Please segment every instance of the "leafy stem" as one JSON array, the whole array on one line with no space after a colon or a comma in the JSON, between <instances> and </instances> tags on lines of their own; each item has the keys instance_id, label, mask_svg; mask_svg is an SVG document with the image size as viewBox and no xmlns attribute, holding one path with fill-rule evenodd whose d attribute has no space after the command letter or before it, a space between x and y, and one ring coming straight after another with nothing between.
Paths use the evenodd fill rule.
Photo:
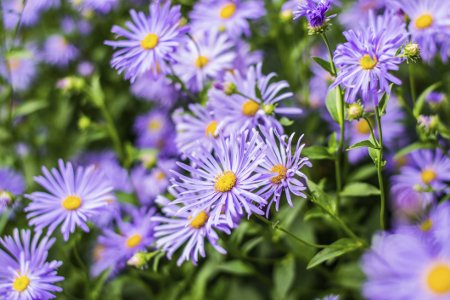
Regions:
<instances>
[{"instance_id":1,"label":"leafy stem","mask_svg":"<svg viewBox=\"0 0 450 300\"><path fill-rule=\"evenodd\" d=\"M385 195L383 178L382 173L382 169L384 164L383 159L383 136L381 122L381 118L378 105L375 109L375 112L378 129L379 141L378 139L379 146L376 164L377 166L377 172L379 184L381 205L380 210L380 226L383 231L385 228L385 206L386 202Z\"/></svg>"}]
</instances>

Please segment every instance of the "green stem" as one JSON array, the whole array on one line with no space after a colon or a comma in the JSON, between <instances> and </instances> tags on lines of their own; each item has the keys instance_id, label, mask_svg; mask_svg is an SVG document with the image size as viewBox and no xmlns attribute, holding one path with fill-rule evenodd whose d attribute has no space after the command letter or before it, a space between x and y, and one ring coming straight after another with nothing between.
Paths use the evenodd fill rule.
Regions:
<instances>
[{"instance_id":1,"label":"green stem","mask_svg":"<svg viewBox=\"0 0 450 300\"><path fill-rule=\"evenodd\" d=\"M7 209L1 214L0 215L0 236L4 235L3 234L3 232L7 224L8 218L9 220L10 212L9 208L5 208Z\"/></svg>"},{"instance_id":2,"label":"green stem","mask_svg":"<svg viewBox=\"0 0 450 300\"><path fill-rule=\"evenodd\" d=\"M344 101L341 89L338 85L336 88L337 97L336 98L337 103L337 107L339 118L340 135L338 147L339 146L338 153L337 151L335 158L335 167L336 187L337 191L336 202L336 212L339 213L340 199L340 193L342 189L342 183L343 185L341 166L343 158L345 155L344 147L345 135L345 125L344 118L345 120L344 111ZM325 44L328 51L330 61L330 65L332 73L331 76L336 76L337 70L333 60L333 55L331 50L329 41L326 34L322 32L321 36Z\"/></svg>"},{"instance_id":3,"label":"green stem","mask_svg":"<svg viewBox=\"0 0 450 300\"><path fill-rule=\"evenodd\" d=\"M415 82L414 73L413 64L409 63L411 64L408 64L409 76L410 89L411 97L413 102L413 106L415 105L416 101L416 93Z\"/></svg>"},{"instance_id":4,"label":"green stem","mask_svg":"<svg viewBox=\"0 0 450 300\"><path fill-rule=\"evenodd\" d=\"M380 212L380 226L383 231L385 228L385 207L386 203L383 178L382 172L383 164L383 138L381 122L381 117L379 112L379 108L378 105L375 109L376 118L377 122L379 138L379 145L380 149L378 150L377 165L377 171L380 193L380 199L381 203Z\"/></svg>"},{"instance_id":5,"label":"green stem","mask_svg":"<svg viewBox=\"0 0 450 300\"><path fill-rule=\"evenodd\" d=\"M378 139L377 141L374 130L372 125L370 121L367 117L364 117L364 119L367 123L370 129L370 132L373 139L377 146L378 143Z\"/></svg>"},{"instance_id":6,"label":"green stem","mask_svg":"<svg viewBox=\"0 0 450 300\"><path fill-rule=\"evenodd\" d=\"M116 152L122 162L125 162L125 158L124 151L118 132L112 117L106 105L105 101L102 101L100 107L101 112L103 116L107 123L107 126L109 134L114 146Z\"/></svg>"},{"instance_id":7,"label":"green stem","mask_svg":"<svg viewBox=\"0 0 450 300\"><path fill-rule=\"evenodd\" d=\"M256 218L257 218L268 225L269 225L274 229L283 232L288 235L292 238L306 246L316 248L325 248L328 246L326 245L322 245L309 242L298 237L286 229L280 226L279 223L274 223L270 221L259 215L255 214Z\"/></svg>"}]
</instances>

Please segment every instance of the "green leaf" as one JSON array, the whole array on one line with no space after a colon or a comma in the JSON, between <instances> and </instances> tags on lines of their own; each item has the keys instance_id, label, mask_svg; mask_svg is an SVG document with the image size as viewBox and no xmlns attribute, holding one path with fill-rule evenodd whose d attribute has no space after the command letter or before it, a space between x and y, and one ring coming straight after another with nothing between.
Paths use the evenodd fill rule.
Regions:
<instances>
[{"instance_id":1,"label":"green leaf","mask_svg":"<svg viewBox=\"0 0 450 300\"><path fill-rule=\"evenodd\" d=\"M450 139L450 129L443 123L439 119L438 127L437 125L437 130L442 136L443 137L447 139Z\"/></svg>"},{"instance_id":2,"label":"green leaf","mask_svg":"<svg viewBox=\"0 0 450 300\"><path fill-rule=\"evenodd\" d=\"M337 241L330 245L326 248L318 252L309 262L307 268L308 269L314 268L316 266L331 259L336 258L344 254L357 249L362 245L360 243L348 238L344 238Z\"/></svg>"},{"instance_id":3,"label":"green leaf","mask_svg":"<svg viewBox=\"0 0 450 300\"><path fill-rule=\"evenodd\" d=\"M333 156L329 153L327 148L322 146L309 146L311 147L307 147L302 150L302 155L312 160L318 160L327 159L334 160Z\"/></svg>"},{"instance_id":4,"label":"green leaf","mask_svg":"<svg viewBox=\"0 0 450 300\"><path fill-rule=\"evenodd\" d=\"M337 105L338 89L336 88L333 89L328 91L328 92L326 100L326 105L327 109L334 121L337 121L335 122L339 123L339 117Z\"/></svg>"},{"instance_id":5,"label":"green leaf","mask_svg":"<svg viewBox=\"0 0 450 300\"><path fill-rule=\"evenodd\" d=\"M354 149L365 147L370 148L379 149L381 148L377 146L372 143L372 141L368 140L364 140L359 142L358 142L352 145L348 148L347 147L347 151Z\"/></svg>"},{"instance_id":6,"label":"green leaf","mask_svg":"<svg viewBox=\"0 0 450 300\"><path fill-rule=\"evenodd\" d=\"M372 185L366 183L358 182L354 182L346 185L341 192L340 195L344 197L363 197L376 195L380 195L380 192L378 188Z\"/></svg>"},{"instance_id":7,"label":"green leaf","mask_svg":"<svg viewBox=\"0 0 450 300\"><path fill-rule=\"evenodd\" d=\"M275 299L286 299L287 296L290 289L291 288L295 278L295 261L293 255L288 255L280 262L276 265L273 273L274 279L274 285Z\"/></svg>"},{"instance_id":8,"label":"green leaf","mask_svg":"<svg viewBox=\"0 0 450 300\"><path fill-rule=\"evenodd\" d=\"M378 154L380 150L381 149L369 148L368 149L369 155L376 166L377 164L378 158Z\"/></svg>"},{"instance_id":9,"label":"green leaf","mask_svg":"<svg viewBox=\"0 0 450 300\"><path fill-rule=\"evenodd\" d=\"M333 132L330 136L328 142L328 152L332 155L333 155L337 152L339 147L338 144L337 140L337 136L336 132Z\"/></svg>"},{"instance_id":10,"label":"green leaf","mask_svg":"<svg viewBox=\"0 0 450 300\"><path fill-rule=\"evenodd\" d=\"M398 151L394 157L394 160L396 160L409 153L419 149L433 149L437 147L432 143L430 143L416 142Z\"/></svg>"},{"instance_id":11,"label":"green leaf","mask_svg":"<svg viewBox=\"0 0 450 300\"><path fill-rule=\"evenodd\" d=\"M239 275L243 276L247 275L251 275L255 273L255 271L250 265L238 260L234 260L222 264L217 266L217 270L227 273L235 275Z\"/></svg>"},{"instance_id":12,"label":"green leaf","mask_svg":"<svg viewBox=\"0 0 450 300\"><path fill-rule=\"evenodd\" d=\"M44 108L48 106L48 102L44 100L40 101L40 100L36 101L32 101L26 102L23 104L17 107L17 108L14 112L14 117L26 116Z\"/></svg>"},{"instance_id":13,"label":"green leaf","mask_svg":"<svg viewBox=\"0 0 450 300\"><path fill-rule=\"evenodd\" d=\"M289 119L285 117L282 117L280 120L280 124L284 126L289 126L293 124L294 122L294 121Z\"/></svg>"},{"instance_id":14,"label":"green leaf","mask_svg":"<svg viewBox=\"0 0 450 300\"><path fill-rule=\"evenodd\" d=\"M308 187L311 192L311 197L312 195L311 201L316 204L320 207L326 212L331 215L335 215L336 213L333 198L324 192L324 191L320 186L309 180L307 182Z\"/></svg>"},{"instance_id":15,"label":"green leaf","mask_svg":"<svg viewBox=\"0 0 450 300\"><path fill-rule=\"evenodd\" d=\"M313 207L313 208L304 213L303 218L306 221L317 218L323 218L326 216L327 216L321 208L317 207Z\"/></svg>"},{"instance_id":16,"label":"green leaf","mask_svg":"<svg viewBox=\"0 0 450 300\"><path fill-rule=\"evenodd\" d=\"M330 62L319 57L312 57L313 60L318 64L325 70L329 73L334 76L335 75L332 70L331 67Z\"/></svg>"},{"instance_id":17,"label":"green leaf","mask_svg":"<svg viewBox=\"0 0 450 300\"><path fill-rule=\"evenodd\" d=\"M380 115L380 116L384 115L384 114L386 110L387 105L390 98L390 94L389 94L385 92L379 102L378 107ZM393 86L393 84L390 84L389 90L391 91Z\"/></svg>"},{"instance_id":18,"label":"green leaf","mask_svg":"<svg viewBox=\"0 0 450 300\"><path fill-rule=\"evenodd\" d=\"M348 182L365 180L375 175L377 171L376 168L374 168L372 164L368 164L370 165L365 165L358 168L347 176L347 180Z\"/></svg>"},{"instance_id":19,"label":"green leaf","mask_svg":"<svg viewBox=\"0 0 450 300\"><path fill-rule=\"evenodd\" d=\"M413 109L413 115L417 118L420 114L424 105L426 97L434 90L441 85L441 82L438 82L430 86L421 93L419 97L418 97Z\"/></svg>"}]
</instances>

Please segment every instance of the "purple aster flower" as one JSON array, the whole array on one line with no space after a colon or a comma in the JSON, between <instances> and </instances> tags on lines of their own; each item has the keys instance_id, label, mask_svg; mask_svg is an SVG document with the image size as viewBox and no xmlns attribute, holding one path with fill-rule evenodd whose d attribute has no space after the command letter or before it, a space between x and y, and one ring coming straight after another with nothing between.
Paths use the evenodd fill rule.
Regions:
<instances>
[{"instance_id":1,"label":"purple aster flower","mask_svg":"<svg viewBox=\"0 0 450 300\"><path fill-rule=\"evenodd\" d=\"M191 260L196 265L200 256L205 257L205 248L204 250L205 238L220 253L225 254L226 252L218 243L219 238L216 230L230 234L230 229L227 225L225 215L219 215L217 220L213 222L209 211L200 209L180 211L180 207L172 203L161 195L156 201L162 206L163 216L157 216L152 218L153 221L161 223L155 227L156 246L167 253L167 257L171 259L173 255L178 249L184 245L181 255L177 261L177 265L181 265L185 261Z\"/></svg>"},{"instance_id":2,"label":"purple aster flower","mask_svg":"<svg viewBox=\"0 0 450 300\"><path fill-rule=\"evenodd\" d=\"M447 99L445 94L444 93L436 92L432 92L427 95L426 100L431 106L437 106L444 102Z\"/></svg>"},{"instance_id":3,"label":"purple aster flower","mask_svg":"<svg viewBox=\"0 0 450 300\"><path fill-rule=\"evenodd\" d=\"M250 66L255 65L263 60L263 55L262 51L256 50L252 52L248 43L242 40L236 40L235 43L235 51L236 56L234 60L232 69L237 71L242 74L246 73Z\"/></svg>"},{"instance_id":4,"label":"purple aster flower","mask_svg":"<svg viewBox=\"0 0 450 300\"><path fill-rule=\"evenodd\" d=\"M19 26L31 26L37 23L39 20L42 8L39 1L33 1L11 0L4 0L1 4L4 25L6 29L12 30Z\"/></svg>"},{"instance_id":5,"label":"purple aster flower","mask_svg":"<svg viewBox=\"0 0 450 300\"><path fill-rule=\"evenodd\" d=\"M275 203L275 207L278 212L280 201L280 196L285 193L288 204L293 207L291 193L300 197L307 198L303 191L307 189L304 182L308 178L301 172L301 168L305 166L311 167L310 161L306 158L300 156L304 145L301 144L302 135L298 140L293 153L292 150L292 144L295 133L290 136L280 135L271 128L268 132L263 128L262 130L267 144L266 154L266 158L261 164L258 172L270 177L266 178L261 188L258 193L261 197L270 201L266 210L266 217L268 217L272 204Z\"/></svg>"},{"instance_id":6,"label":"purple aster flower","mask_svg":"<svg viewBox=\"0 0 450 300\"><path fill-rule=\"evenodd\" d=\"M368 19L370 10L376 12L380 11L384 8L386 4L386 0L357 0L356 2L352 2L350 7L349 7L341 13L339 15L339 20L346 28L351 29L361 26L361 23Z\"/></svg>"},{"instance_id":7,"label":"purple aster flower","mask_svg":"<svg viewBox=\"0 0 450 300\"><path fill-rule=\"evenodd\" d=\"M118 191L128 193L130 193L132 189L131 183L126 169L121 166L114 152L108 151L107 152L89 153L85 154L81 157L80 161L84 166L88 166L93 165L102 175L107 180L109 185L113 187L114 191Z\"/></svg>"},{"instance_id":8,"label":"purple aster flower","mask_svg":"<svg viewBox=\"0 0 450 300\"><path fill-rule=\"evenodd\" d=\"M30 49L20 53L16 55L9 56L6 60L6 65L3 60L0 63L0 76L6 79L12 86L14 90L19 91L24 91L28 89L35 78L37 73L37 62L33 54L35 50L33 46L30 47Z\"/></svg>"},{"instance_id":9,"label":"purple aster flower","mask_svg":"<svg viewBox=\"0 0 450 300\"><path fill-rule=\"evenodd\" d=\"M0 239L1 248L0 249L0 280L0 297L3 299L10 299L27 300L40 299L45 300L55 298L54 292L61 292L62 289L54 284L61 281L65 278L57 275L57 270L63 263L59 261L53 261L47 262L48 252L51 247L55 242L54 238L45 237L41 238L41 233L36 233L32 239L30 230L21 230L15 229L12 236L6 236Z\"/></svg>"},{"instance_id":10,"label":"purple aster flower","mask_svg":"<svg viewBox=\"0 0 450 300\"><path fill-rule=\"evenodd\" d=\"M334 15L327 17L326 14L331 7L332 0L305 0L299 2L297 8L293 13L294 19L295 20L301 17L305 17L307 19L308 23L311 28L320 28L331 18L335 16Z\"/></svg>"},{"instance_id":11,"label":"purple aster flower","mask_svg":"<svg viewBox=\"0 0 450 300\"><path fill-rule=\"evenodd\" d=\"M137 143L138 147L156 148L160 149L163 147L164 141L168 139L168 135L173 129L173 125L168 114L167 110L153 110L146 114L137 117L134 126L137 137Z\"/></svg>"},{"instance_id":12,"label":"purple aster flower","mask_svg":"<svg viewBox=\"0 0 450 300\"><path fill-rule=\"evenodd\" d=\"M246 212L249 217L253 213L264 214L260 208L268 202L256 193L255 189L261 186L264 180L256 171L257 167L263 162L265 155L265 149L257 132L246 131L239 135L232 134L229 138L216 139L212 141L213 153L203 146L201 152L196 152L196 155L187 155L191 162L191 166L183 163L178 164L181 168L190 173L190 175L184 175L175 171L172 188L176 190L178 197L175 203L183 203L182 211L193 210L202 210L206 211L214 224L221 222L221 216L224 215L229 226L232 227L236 220Z\"/></svg>"},{"instance_id":13,"label":"purple aster flower","mask_svg":"<svg viewBox=\"0 0 450 300\"><path fill-rule=\"evenodd\" d=\"M81 0L83 1L75 0L71 0L73 6L80 10L93 10L97 12L105 14L108 13L116 8L118 4L118 0Z\"/></svg>"},{"instance_id":14,"label":"purple aster flower","mask_svg":"<svg viewBox=\"0 0 450 300\"><path fill-rule=\"evenodd\" d=\"M340 85L345 88L345 98L348 103L354 103L359 96L366 103L372 101L377 105L381 94L385 92L390 94L390 82L400 85L401 81L389 72L399 70L399 65L403 59L396 56L398 49L405 43L407 36L404 24L400 17L391 12L387 12L382 16L375 17L373 13L369 13L369 19L368 24L355 31L351 30L344 32L347 42L338 46L334 54L334 61L339 69L336 80L330 88Z\"/></svg>"},{"instance_id":15,"label":"purple aster flower","mask_svg":"<svg viewBox=\"0 0 450 300\"><path fill-rule=\"evenodd\" d=\"M87 21L82 19L83 20L76 20L71 17L67 16L62 19L61 23L62 31L65 34L70 35L75 33L79 33L83 35L87 35L91 32L92 28L91 24Z\"/></svg>"},{"instance_id":16,"label":"purple aster flower","mask_svg":"<svg viewBox=\"0 0 450 300\"><path fill-rule=\"evenodd\" d=\"M93 254L99 255L94 258L94 264L91 271L94 276L97 276L108 268L114 273L124 268L127 262L133 255L150 247L154 242L154 229L156 225L152 218L155 212L155 209L148 210L144 208L139 209L131 207L126 210L126 215L131 217L129 221L125 221L122 217L117 219L117 230L109 228L104 229L98 240L98 244L103 246L99 252Z\"/></svg>"},{"instance_id":17,"label":"purple aster flower","mask_svg":"<svg viewBox=\"0 0 450 300\"><path fill-rule=\"evenodd\" d=\"M170 0L160 5L160 1L155 1L150 6L150 15L148 16L141 12L130 11L132 22L125 22L128 30L118 26L113 26L112 32L120 37L126 38L118 41L106 41L105 44L120 49L114 53L111 63L120 73L125 72L125 79L131 79L132 82L147 71L151 71L155 76L161 72L166 75L168 66L165 61L171 59L173 53L181 44L184 34L189 28L180 25L180 21L182 17L180 10L180 6L171 7Z\"/></svg>"},{"instance_id":18,"label":"purple aster flower","mask_svg":"<svg viewBox=\"0 0 450 300\"><path fill-rule=\"evenodd\" d=\"M224 129L227 135L233 132L241 132L247 129L255 128L259 124L266 126L267 128L274 127L279 133L283 130L274 114L297 115L303 111L299 108L289 107L278 107L279 103L293 96L293 93L285 90L289 87L287 81L272 82L272 79L276 77L276 73L271 73L267 76L262 74L262 65L260 63L255 67L249 68L246 76L239 73L233 74L228 72L225 77L225 82L229 84L233 84L238 92L228 96L223 90L211 89L209 95L210 100L209 104L213 107L216 118L222 123L218 130Z\"/></svg>"},{"instance_id":19,"label":"purple aster flower","mask_svg":"<svg viewBox=\"0 0 450 300\"><path fill-rule=\"evenodd\" d=\"M178 110L174 114L173 118L176 125L177 135L176 140L177 146L180 152L188 154L193 154L198 151L203 147L209 150L212 150L212 140L219 137L218 122L215 118L211 108L206 107L199 104L190 104L189 107L190 112L186 112Z\"/></svg>"},{"instance_id":20,"label":"purple aster flower","mask_svg":"<svg viewBox=\"0 0 450 300\"><path fill-rule=\"evenodd\" d=\"M171 108L178 99L179 93L179 88L175 87L174 83L164 76L157 76L156 78L150 72L146 72L141 76L134 81L131 86L131 91L137 98L142 99L148 101L154 102L165 108Z\"/></svg>"},{"instance_id":21,"label":"purple aster flower","mask_svg":"<svg viewBox=\"0 0 450 300\"><path fill-rule=\"evenodd\" d=\"M309 94L308 101L309 99L309 104L313 109L325 108L326 99L328 94L328 89L334 79L327 70L324 70L319 64L313 63L310 68L313 76L310 80L309 85ZM325 49L317 47L311 50L311 56L315 56L323 59L327 59Z\"/></svg>"},{"instance_id":22,"label":"purple aster flower","mask_svg":"<svg viewBox=\"0 0 450 300\"><path fill-rule=\"evenodd\" d=\"M450 210L448 206L441 208L446 210L441 216L438 223L425 224L424 229L429 230L429 234L424 234L400 230L396 233L381 233L374 237L372 248L364 255L362 262L362 268L367 277L367 281L363 287L363 296L368 299L382 299L401 300L405 299L416 300L433 300L446 299L450 297L450 259L448 226L450 226L449 219Z\"/></svg>"},{"instance_id":23,"label":"purple aster flower","mask_svg":"<svg viewBox=\"0 0 450 300\"><path fill-rule=\"evenodd\" d=\"M5 208L10 207L13 203L13 199L18 196L23 194L25 188L25 184L23 176L16 172L8 168L0 168L0 214L2 214Z\"/></svg>"},{"instance_id":24,"label":"purple aster flower","mask_svg":"<svg viewBox=\"0 0 450 300\"><path fill-rule=\"evenodd\" d=\"M45 42L41 53L41 57L43 61L51 65L62 67L66 66L78 56L79 52L77 48L68 42L66 38L62 35L54 34L47 38Z\"/></svg>"},{"instance_id":25,"label":"purple aster flower","mask_svg":"<svg viewBox=\"0 0 450 300\"><path fill-rule=\"evenodd\" d=\"M181 80L187 85L189 89L195 92L202 90L205 85L208 81L217 80L221 79L226 70L232 68L232 64L235 57L233 50L233 44L224 33L220 33L216 31L204 31L201 35L195 36L186 43L184 47L179 48L174 56L176 63L174 66L174 73L178 75Z\"/></svg>"},{"instance_id":26,"label":"purple aster flower","mask_svg":"<svg viewBox=\"0 0 450 300\"><path fill-rule=\"evenodd\" d=\"M92 166L87 168L79 167L75 170L70 162L66 164L61 160L59 160L59 170L53 168L50 172L47 168L42 167L43 176L35 177L35 181L47 190L47 192L35 192L25 196L32 201L25 209L30 225L35 225L38 232L48 226L48 232L51 233L60 225L64 240L68 240L70 234L75 231L76 226L81 227L84 231L88 232L89 228L85 222L99 215L103 210L108 200L112 198L111 192L112 188L101 174Z\"/></svg>"},{"instance_id":27,"label":"purple aster flower","mask_svg":"<svg viewBox=\"0 0 450 300\"><path fill-rule=\"evenodd\" d=\"M441 56L444 61L447 61L449 54L447 47L442 44L447 43L450 36L450 13L447 1L433 0L396 0L389 3L392 7L403 10L407 14L411 21L408 28L411 35L412 40L418 43L420 47L421 56L424 60L429 61L436 55L441 47Z\"/></svg>"},{"instance_id":28,"label":"purple aster flower","mask_svg":"<svg viewBox=\"0 0 450 300\"><path fill-rule=\"evenodd\" d=\"M194 32L198 32L214 30L226 32L230 38L238 40L242 34L249 36L250 34L249 20L256 20L264 16L265 10L262 1L254 0L219 0L217 1L201 0L194 5L194 10L189 14L192 21L192 27Z\"/></svg>"},{"instance_id":29,"label":"purple aster flower","mask_svg":"<svg viewBox=\"0 0 450 300\"><path fill-rule=\"evenodd\" d=\"M83 61L78 64L77 69L78 74L85 77L91 76L94 72L95 71L95 67L92 62L87 61Z\"/></svg>"}]
</instances>

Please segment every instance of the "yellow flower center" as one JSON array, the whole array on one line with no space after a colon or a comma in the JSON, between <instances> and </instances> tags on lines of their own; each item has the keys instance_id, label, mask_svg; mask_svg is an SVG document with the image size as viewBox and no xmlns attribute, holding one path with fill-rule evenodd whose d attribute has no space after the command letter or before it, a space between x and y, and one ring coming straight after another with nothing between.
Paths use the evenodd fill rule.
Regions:
<instances>
[{"instance_id":1,"label":"yellow flower center","mask_svg":"<svg viewBox=\"0 0 450 300\"><path fill-rule=\"evenodd\" d=\"M362 119L356 123L356 127L355 125L357 131L362 134L368 134L370 133L370 129L369 125L365 119Z\"/></svg>"},{"instance_id":2,"label":"yellow flower center","mask_svg":"<svg viewBox=\"0 0 450 300\"><path fill-rule=\"evenodd\" d=\"M219 192L227 192L229 191L235 186L237 179L235 175L232 171L227 171L217 177L216 178L214 186L215 190Z\"/></svg>"},{"instance_id":3,"label":"yellow flower center","mask_svg":"<svg viewBox=\"0 0 450 300\"><path fill-rule=\"evenodd\" d=\"M443 264L439 264L434 267L431 270L428 274L427 279L427 284L429 288L433 293L438 294L445 294L450 292L450 266Z\"/></svg>"},{"instance_id":4,"label":"yellow flower center","mask_svg":"<svg viewBox=\"0 0 450 300\"><path fill-rule=\"evenodd\" d=\"M223 19L227 19L231 17L235 14L236 10L236 5L233 3L226 3L222 8L220 12L220 17Z\"/></svg>"},{"instance_id":5,"label":"yellow flower center","mask_svg":"<svg viewBox=\"0 0 450 300\"><path fill-rule=\"evenodd\" d=\"M22 292L26 290L30 283L30 279L25 275L24 275L16 278L13 283L13 289L18 292Z\"/></svg>"},{"instance_id":6,"label":"yellow flower center","mask_svg":"<svg viewBox=\"0 0 450 300\"><path fill-rule=\"evenodd\" d=\"M126 240L126 246L129 248L134 248L138 246L141 242L142 240L142 236L138 234L134 234Z\"/></svg>"},{"instance_id":7,"label":"yellow flower center","mask_svg":"<svg viewBox=\"0 0 450 300\"><path fill-rule=\"evenodd\" d=\"M9 58L8 64L9 62L9 67L11 71L15 71L18 70L21 64L21 60L16 58L11 58L10 60Z\"/></svg>"},{"instance_id":8,"label":"yellow flower center","mask_svg":"<svg viewBox=\"0 0 450 300\"><path fill-rule=\"evenodd\" d=\"M156 34L152 33L148 33L141 41L141 47L146 50L150 50L156 47L159 41L159 38Z\"/></svg>"},{"instance_id":9,"label":"yellow flower center","mask_svg":"<svg viewBox=\"0 0 450 300\"><path fill-rule=\"evenodd\" d=\"M430 230L431 229L433 224L431 219L428 219L421 223L420 225L420 229L425 232Z\"/></svg>"},{"instance_id":10,"label":"yellow flower center","mask_svg":"<svg viewBox=\"0 0 450 300\"><path fill-rule=\"evenodd\" d=\"M82 202L81 198L75 195L68 195L62 202L62 206L67 210L72 211L70 210L75 210L79 208L81 206Z\"/></svg>"},{"instance_id":11,"label":"yellow flower center","mask_svg":"<svg viewBox=\"0 0 450 300\"><path fill-rule=\"evenodd\" d=\"M216 133L218 122L214 120L215 121L211 121L207 126L205 130L205 133L207 137L212 136L215 138L217 138L218 135Z\"/></svg>"},{"instance_id":12,"label":"yellow flower center","mask_svg":"<svg viewBox=\"0 0 450 300\"><path fill-rule=\"evenodd\" d=\"M260 107L259 103L256 102L256 101L249 99L247 101L246 100L242 106L242 113L246 116L252 117L253 116L256 114Z\"/></svg>"},{"instance_id":13,"label":"yellow flower center","mask_svg":"<svg viewBox=\"0 0 450 300\"><path fill-rule=\"evenodd\" d=\"M151 120L148 124L148 129L153 132L160 130L162 128L162 124L159 120L155 119L153 120Z\"/></svg>"},{"instance_id":14,"label":"yellow flower center","mask_svg":"<svg viewBox=\"0 0 450 300\"><path fill-rule=\"evenodd\" d=\"M360 66L365 70L370 70L374 68L377 64L378 62L376 57L374 57L372 58L369 54L365 54L360 60Z\"/></svg>"},{"instance_id":15,"label":"yellow flower center","mask_svg":"<svg viewBox=\"0 0 450 300\"><path fill-rule=\"evenodd\" d=\"M200 55L196 60L195 64L197 68L203 69L201 68L203 68L207 65L209 61L207 57Z\"/></svg>"},{"instance_id":16,"label":"yellow flower center","mask_svg":"<svg viewBox=\"0 0 450 300\"><path fill-rule=\"evenodd\" d=\"M433 18L431 14L426 13L421 15L415 20L415 24L416 28L422 30L427 28L431 26L433 22Z\"/></svg>"},{"instance_id":17,"label":"yellow flower center","mask_svg":"<svg viewBox=\"0 0 450 300\"><path fill-rule=\"evenodd\" d=\"M431 182L437 178L437 175L435 171L431 169L426 169L421 172L421 177L422 181L426 184L430 184Z\"/></svg>"},{"instance_id":18,"label":"yellow flower center","mask_svg":"<svg viewBox=\"0 0 450 300\"><path fill-rule=\"evenodd\" d=\"M283 166L281 164L275 165L274 165L271 170L271 172L279 174L271 178L271 182L275 184L279 184L282 180L286 178L287 168Z\"/></svg>"},{"instance_id":19,"label":"yellow flower center","mask_svg":"<svg viewBox=\"0 0 450 300\"><path fill-rule=\"evenodd\" d=\"M161 181L165 179L166 178L165 174L161 171L158 171L155 177L156 177L157 180Z\"/></svg>"},{"instance_id":20,"label":"yellow flower center","mask_svg":"<svg viewBox=\"0 0 450 300\"><path fill-rule=\"evenodd\" d=\"M207 221L209 217L205 211L202 211L191 221L190 226L196 229L199 229L203 227Z\"/></svg>"}]
</instances>

